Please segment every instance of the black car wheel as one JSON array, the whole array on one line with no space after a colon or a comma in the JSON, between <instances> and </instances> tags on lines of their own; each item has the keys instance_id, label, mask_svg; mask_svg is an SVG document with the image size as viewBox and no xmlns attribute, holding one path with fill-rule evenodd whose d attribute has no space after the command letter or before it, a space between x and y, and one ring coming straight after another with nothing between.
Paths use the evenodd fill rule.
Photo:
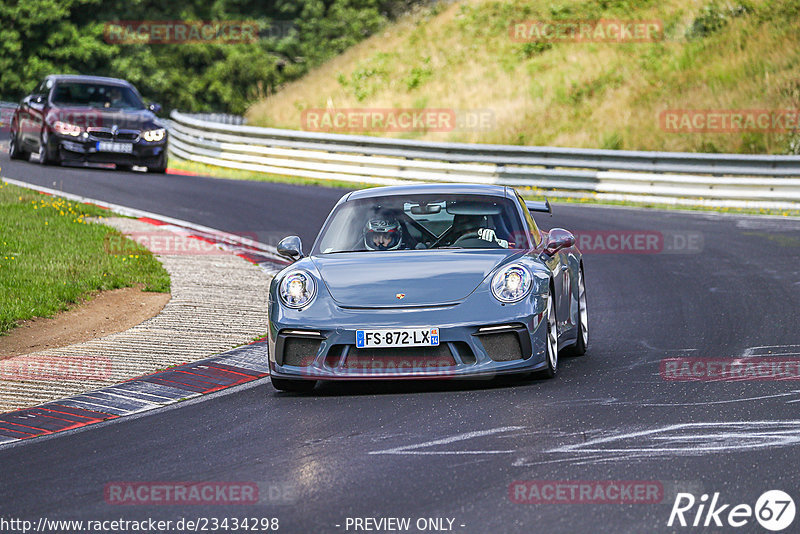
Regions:
<instances>
[{"instance_id":1,"label":"black car wheel","mask_svg":"<svg viewBox=\"0 0 800 534\"><path fill-rule=\"evenodd\" d=\"M578 314L577 335L576 342L569 349L569 355L580 356L585 354L588 341L588 317L585 286L583 269L581 265L578 276Z\"/></svg>"},{"instance_id":2,"label":"black car wheel","mask_svg":"<svg viewBox=\"0 0 800 534\"><path fill-rule=\"evenodd\" d=\"M58 156L53 154L50 150L49 143L49 136L47 130L43 130L40 138L39 149L39 162L43 165L59 165L60 163Z\"/></svg>"},{"instance_id":3,"label":"black car wheel","mask_svg":"<svg viewBox=\"0 0 800 534\"><path fill-rule=\"evenodd\" d=\"M163 153L156 166L146 168L148 173L154 173L165 174L167 167L167 158L166 153Z\"/></svg>"},{"instance_id":4,"label":"black car wheel","mask_svg":"<svg viewBox=\"0 0 800 534\"><path fill-rule=\"evenodd\" d=\"M312 380L295 380L271 377L272 386L276 389L282 391L298 393L306 393L312 391L316 384L316 381Z\"/></svg>"},{"instance_id":5,"label":"black car wheel","mask_svg":"<svg viewBox=\"0 0 800 534\"><path fill-rule=\"evenodd\" d=\"M20 145L16 133L11 132L9 149L9 155L10 159L17 160L24 160L29 159L30 153L23 150Z\"/></svg>"}]
</instances>

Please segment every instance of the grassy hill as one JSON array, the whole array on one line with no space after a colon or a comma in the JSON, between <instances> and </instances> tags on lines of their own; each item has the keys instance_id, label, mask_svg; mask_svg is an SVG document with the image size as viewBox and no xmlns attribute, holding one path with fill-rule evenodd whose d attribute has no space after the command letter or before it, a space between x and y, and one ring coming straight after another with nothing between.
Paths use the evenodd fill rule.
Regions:
<instances>
[{"instance_id":1,"label":"grassy hill","mask_svg":"<svg viewBox=\"0 0 800 534\"><path fill-rule=\"evenodd\" d=\"M710 3L706 0L618 0L592 1L558 0L549 2L466 0L453 3L444 2L416 11L250 107L247 115L251 124L296 129L302 129L302 110L318 108L422 108L489 111L493 119L491 127L468 130L389 133L372 132L377 135L435 140L618 149L755 153L798 153L800 134L796 132L674 133L661 128L658 114L665 110L800 109L800 0L777 0ZM514 42L509 30L515 20L578 21L599 19L658 20L663 26L662 40L642 43L569 42Z\"/></svg>"}]
</instances>

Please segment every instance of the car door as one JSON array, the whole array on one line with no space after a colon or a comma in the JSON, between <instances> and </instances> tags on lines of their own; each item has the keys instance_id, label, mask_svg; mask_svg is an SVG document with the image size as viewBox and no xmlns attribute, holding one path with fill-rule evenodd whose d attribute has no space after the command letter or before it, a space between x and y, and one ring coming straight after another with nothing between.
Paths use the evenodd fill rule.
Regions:
<instances>
[{"instance_id":1,"label":"car door","mask_svg":"<svg viewBox=\"0 0 800 534\"><path fill-rule=\"evenodd\" d=\"M19 146L30 148L31 140L32 121L31 120L30 102L35 93L33 93L23 98L18 107L15 131L18 141L22 144Z\"/></svg>"},{"instance_id":2,"label":"car door","mask_svg":"<svg viewBox=\"0 0 800 534\"><path fill-rule=\"evenodd\" d=\"M550 258L542 257L553 276L554 290L554 295L557 319L558 333L560 334L569 327L570 283L567 259L566 255L560 251ZM517 193L517 198L523 210L525 221L530 232L531 238L536 248L537 254L545 245L539 228L521 196Z\"/></svg>"},{"instance_id":3,"label":"car door","mask_svg":"<svg viewBox=\"0 0 800 534\"><path fill-rule=\"evenodd\" d=\"M34 93L27 97L25 124L24 130L27 145L38 148L41 133L47 111L49 92L53 85L52 80L46 78L37 88Z\"/></svg>"}]
</instances>

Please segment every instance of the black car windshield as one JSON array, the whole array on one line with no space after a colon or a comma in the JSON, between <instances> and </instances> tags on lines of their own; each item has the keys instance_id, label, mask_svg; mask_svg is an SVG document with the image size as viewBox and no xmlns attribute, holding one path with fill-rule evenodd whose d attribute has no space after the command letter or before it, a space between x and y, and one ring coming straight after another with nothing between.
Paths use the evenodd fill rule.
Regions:
<instances>
[{"instance_id":1,"label":"black car windshield","mask_svg":"<svg viewBox=\"0 0 800 534\"><path fill-rule=\"evenodd\" d=\"M528 237L513 200L501 197L471 194L467 195L445 194L441 195L397 195L348 201L338 206L320 235L316 252L323 254L366 251L440 249L464 248L477 249L528 248Z\"/></svg>"},{"instance_id":2,"label":"black car windshield","mask_svg":"<svg viewBox=\"0 0 800 534\"><path fill-rule=\"evenodd\" d=\"M135 110L144 109L143 103L133 90L123 85L79 82L58 82L53 91L52 100L53 104L64 106L73 106Z\"/></svg>"}]
</instances>

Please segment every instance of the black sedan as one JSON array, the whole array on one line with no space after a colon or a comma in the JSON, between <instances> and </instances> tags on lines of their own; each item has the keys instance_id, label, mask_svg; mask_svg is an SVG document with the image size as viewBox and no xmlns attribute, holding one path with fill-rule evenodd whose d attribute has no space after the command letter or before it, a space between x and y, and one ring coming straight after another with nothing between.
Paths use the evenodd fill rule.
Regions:
<instances>
[{"instance_id":1,"label":"black sedan","mask_svg":"<svg viewBox=\"0 0 800 534\"><path fill-rule=\"evenodd\" d=\"M27 159L31 153L37 153L41 164L56 165L63 163L114 163L117 168L128 169L135 165L147 167L148 172L165 173L167 166L167 129L154 114L161 109L156 103L145 106L139 93L131 84L124 80L92 76L52 75L45 78L35 91L23 99L11 119L9 152L12 159Z\"/></svg>"}]
</instances>

